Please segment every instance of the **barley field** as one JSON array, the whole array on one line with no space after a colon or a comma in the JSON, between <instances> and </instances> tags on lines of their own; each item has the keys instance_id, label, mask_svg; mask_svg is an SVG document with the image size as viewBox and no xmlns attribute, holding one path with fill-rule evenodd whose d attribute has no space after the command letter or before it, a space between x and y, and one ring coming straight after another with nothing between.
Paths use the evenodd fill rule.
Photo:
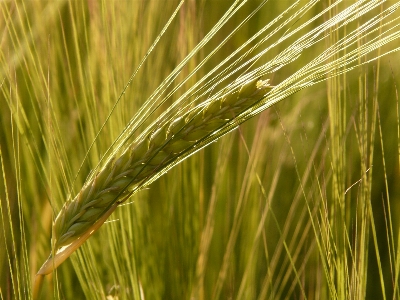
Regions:
<instances>
[{"instance_id":1,"label":"barley field","mask_svg":"<svg viewBox=\"0 0 400 300\"><path fill-rule=\"evenodd\" d=\"M400 299L400 116L399 99L400 77L400 1L303 0L295 1L261 0L84 0L0 1L0 299Z\"/></svg>"}]
</instances>

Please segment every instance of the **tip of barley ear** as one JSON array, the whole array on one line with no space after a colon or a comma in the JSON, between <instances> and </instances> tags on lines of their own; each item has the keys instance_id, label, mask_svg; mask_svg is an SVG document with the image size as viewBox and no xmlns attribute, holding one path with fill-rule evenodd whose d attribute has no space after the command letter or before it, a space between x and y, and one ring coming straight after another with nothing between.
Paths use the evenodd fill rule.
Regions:
<instances>
[{"instance_id":1,"label":"tip of barley ear","mask_svg":"<svg viewBox=\"0 0 400 300\"><path fill-rule=\"evenodd\" d=\"M266 88L271 89L275 87L275 86L270 85L269 81L271 80L269 79L261 80L261 79L257 81L256 86L257 89L268 89Z\"/></svg>"}]
</instances>

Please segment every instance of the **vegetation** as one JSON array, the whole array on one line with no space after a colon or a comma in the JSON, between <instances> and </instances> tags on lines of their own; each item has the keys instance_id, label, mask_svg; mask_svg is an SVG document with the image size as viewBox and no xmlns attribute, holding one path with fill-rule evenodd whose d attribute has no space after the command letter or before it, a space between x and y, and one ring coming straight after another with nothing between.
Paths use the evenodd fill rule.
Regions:
<instances>
[{"instance_id":1,"label":"vegetation","mask_svg":"<svg viewBox=\"0 0 400 300\"><path fill-rule=\"evenodd\" d=\"M399 197L400 133L398 88L400 36L398 1L382 1L224 1L70 1L6 1L0 3L0 108L0 200L0 299L31 299L41 280L40 299L372 299L400 299L400 201ZM54 258L58 255L68 259L56 269ZM39 269L47 259L46 273Z\"/></svg>"}]
</instances>

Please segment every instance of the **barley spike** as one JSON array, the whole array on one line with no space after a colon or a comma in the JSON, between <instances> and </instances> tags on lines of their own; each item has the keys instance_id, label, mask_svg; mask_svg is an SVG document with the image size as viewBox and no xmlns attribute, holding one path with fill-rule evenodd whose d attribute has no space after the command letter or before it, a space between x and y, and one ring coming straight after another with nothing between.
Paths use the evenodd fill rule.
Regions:
<instances>
[{"instance_id":1,"label":"barley spike","mask_svg":"<svg viewBox=\"0 0 400 300\"><path fill-rule=\"evenodd\" d=\"M110 209L114 210L116 206L127 199L135 188L168 165L172 161L197 143L222 127L262 99L268 89L273 88L268 84L268 80L261 80L257 79L249 82L241 87L239 91L228 93L216 99L208 100L207 105L197 106L185 113L164 124L157 130L141 141L130 146L117 158L111 159L91 181L87 183L73 200L66 202L54 221L53 228L54 247L56 251L73 243L84 236L89 237L88 231L93 231L94 223L97 228L102 224L96 224L100 220L104 222L104 215L109 215ZM51 272L52 267L42 268L37 274L47 274Z\"/></svg>"}]
</instances>

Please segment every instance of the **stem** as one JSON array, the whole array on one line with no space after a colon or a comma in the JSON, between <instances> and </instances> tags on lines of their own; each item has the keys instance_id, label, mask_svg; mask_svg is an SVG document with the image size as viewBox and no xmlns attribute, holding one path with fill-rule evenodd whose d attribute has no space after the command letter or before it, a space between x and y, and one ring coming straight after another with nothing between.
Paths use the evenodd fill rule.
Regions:
<instances>
[{"instance_id":1,"label":"stem","mask_svg":"<svg viewBox=\"0 0 400 300\"><path fill-rule=\"evenodd\" d=\"M33 299L37 299L43 281L44 275L50 274L53 271L62 263L76 250L95 232L96 232L107 219L116 209L120 202L117 202L111 206L109 210L95 223L79 238L67 246L58 251L54 257L50 256L45 262L36 274L33 289Z\"/></svg>"}]
</instances>

